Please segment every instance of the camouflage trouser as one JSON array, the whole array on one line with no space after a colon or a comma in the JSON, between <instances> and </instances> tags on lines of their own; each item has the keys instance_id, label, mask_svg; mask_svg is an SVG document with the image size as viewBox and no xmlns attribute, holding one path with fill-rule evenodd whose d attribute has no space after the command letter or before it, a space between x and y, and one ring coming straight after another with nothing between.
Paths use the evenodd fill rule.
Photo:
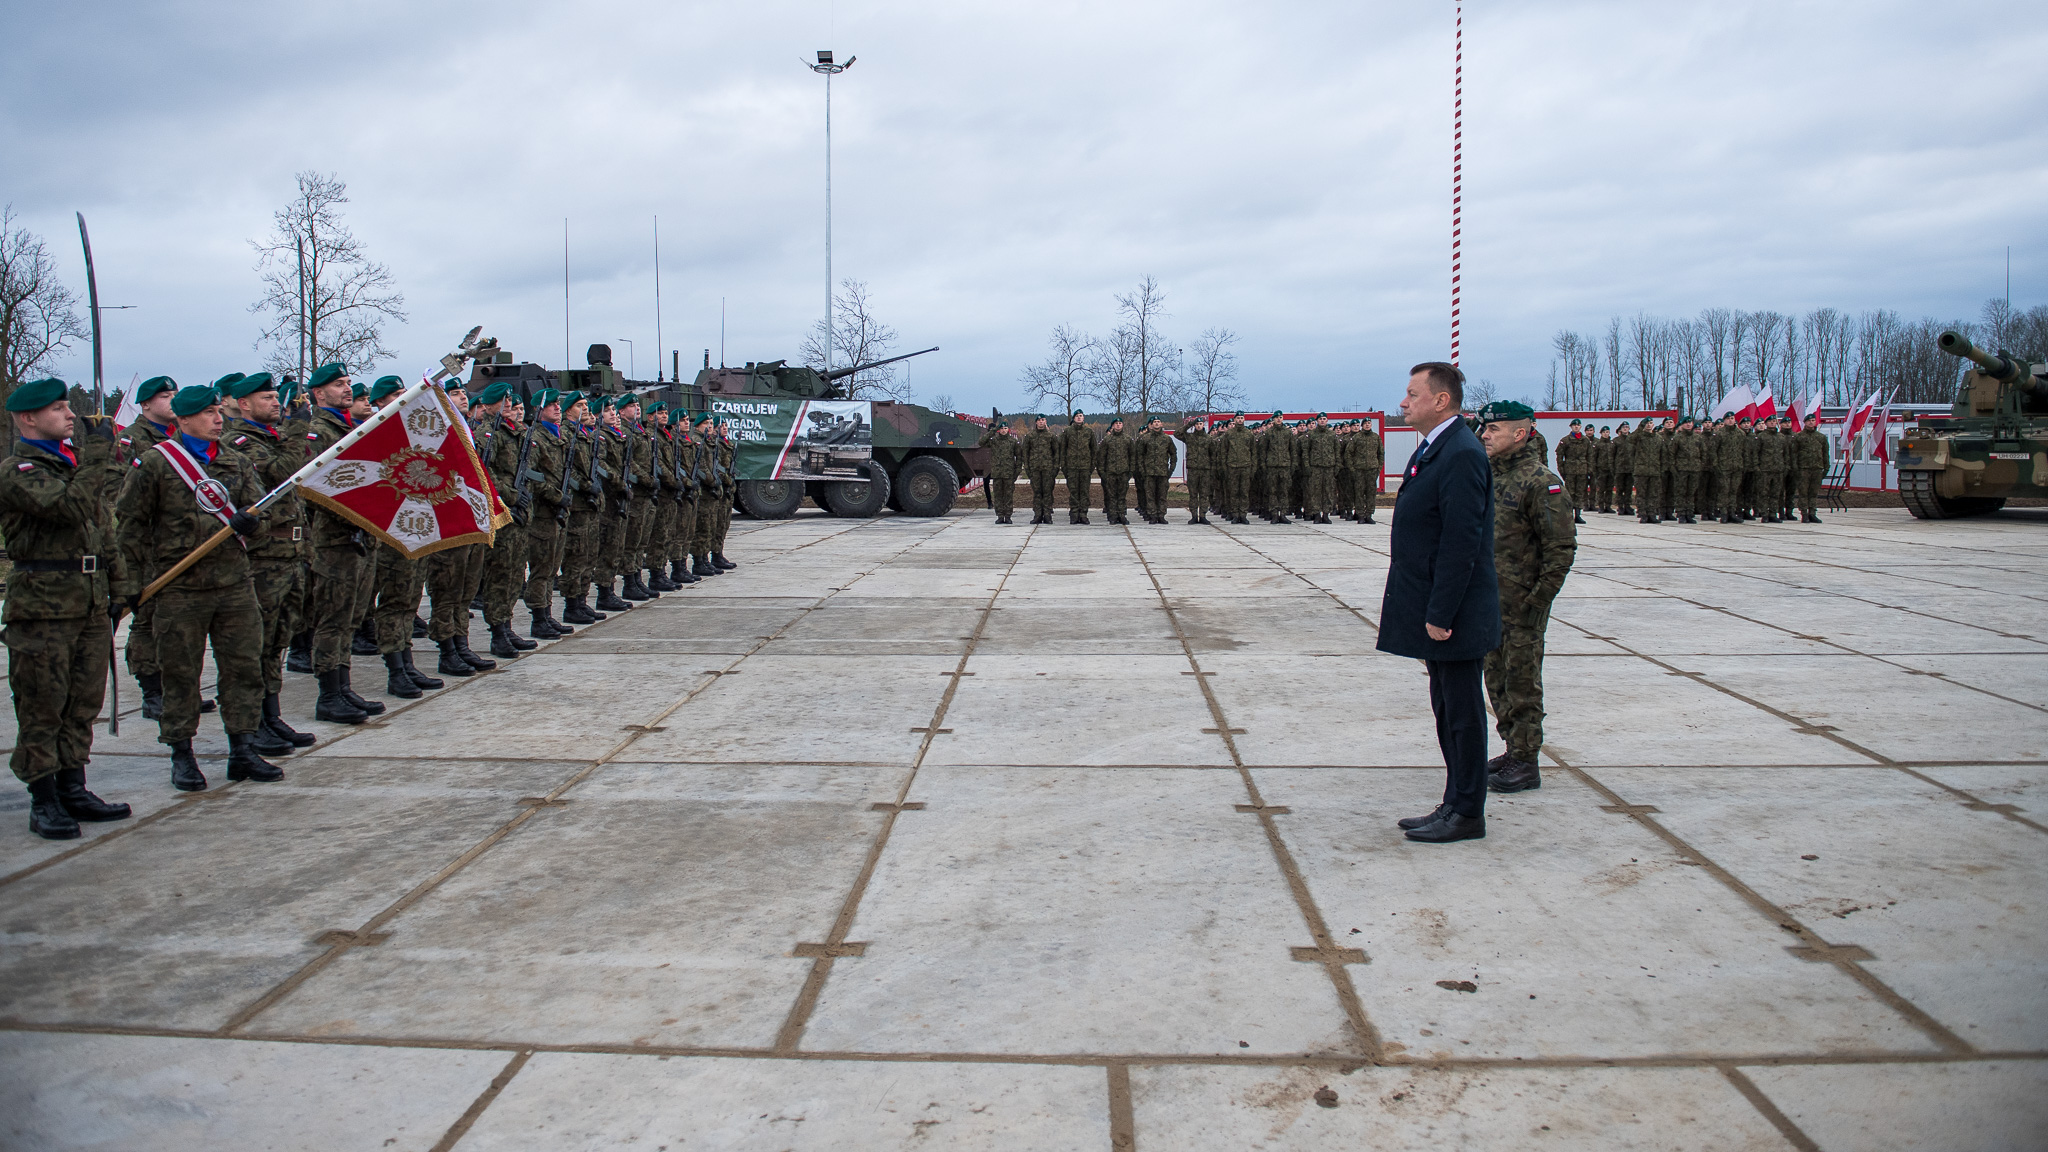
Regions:
<instances>
[{"instance_id":1,"label":"camouflage trouser","mask_svg":"<svg viewBox=\"0 0 2048 1152\"><path fill-rule=\"evenodd\" d=\"M1657 517L1660 513L1662 504L1662 475L1657 473L1637 473L1635 477L1636 503L1639 519L1646 520Z\"/></svg>"},{"instance_id":2,"label":"camouflage trouser","mask_svg":"<svg viewBox=\"0 0 2048 1152\"><path fill-rule=\"evenodd\" d=\"M1312 516L1328 515L1332 510L1336 499L1336 469L1332 467L1312 466L1308 472L1304 503L1305 510Z\"/></svg>"},{"instance_id":3,"label":"camouflage trouser","mask_svg":"<svg viewBox=\"0 0 2048 1152\"><path fill-rule=\"evenodd\" d=\"M1130 474L1105 472L1102 476L1102 509L1106 517L1112 520L1126 516L1128 508L1128 498L1130 486Z\"/></svg>"},{"instance_id":4,"label":"camouflage trouser","mask_svg":"<svg viewBox=\"0 0 2048 1152\"><path fill-rule=\"evenodd\" d=\"M264 680L260 666L265 622L251 581L224 588L200 590L167 589L154 597L158 605L153 622L164 679L163 711L159 722L159 741L168 744L193 738L198 729L203 661L210 641L215 662L219 708L225 731L232 735L253 733L262 719Z\"/></svg>"},{"instance_id":5,"label":"camouflage trouser","mask_svg":"<svg viewBox=\"0 0 2048 1152\"><path fill-rule=\"evenodd\" d=\"M672 492L663 491L654 503L646 551L646 562L648 567L666 566L673 558L673 541L677 516L677 503Z\"/></svg>"},{"instance_id":6,"label":"camouflage trouser","mask_svg":"<svg viewBox=\"0 0 2048 1152\"><path fill-rule=\"evenodd\" d=\"M1679 517L1690 517L1695 515L1695 499L1698 489L1699 473L1687 471L1675 474L1675 482L1668 502Z\"/></svg>"},{"instance_id":7,"label":"camouflage trouser","mask_svg":"<svg viewBox=\"0 0 2048 1152\"><path fill-rule=\"evenodd\" d=\"M998 516L1007 518L1013 514L1017 475L1013 473L1007 476L995 476L988 479L988 488L993 509Z\"/></svg>"},{"instance_id":8,"label":"camouflage trouser","mask_svg":"<svg viewBox=\"0 0 2048 1152\"><path fill-rule=\"evenodd\" d=\"M627 543L626 570L636 572L652 567L659 562L650 556L650 545L653 538L659 504L661 500L659 493L639 495L634 502L629 522L629 538Z\"/></svg>"},{"instance_id":9,"label":"camouflage trouser","mask_svg":"<svg viewBox=\"0 0 2048 1152\"><path fill-rule=\"evenodd\" d=\"M253 587L263 623L260 663L265 694L281 692L283 684L283 654L289 646L295 620L292 604L300 589L300 562L296 559L270 559L256 558L251 561Z\"/></svg>"},{"instance_id":10,"label":"camouflage trouser","mask_svg":"<svg viewBox=\"0 0 2048 1152\"><path fill-rule=\"evenodd\" d=\"M1753 470L1745 470L1740 476L1740 494L1738 498L1738 507L1742 514L1753 516L1757 508L1757 473Z\"/></svg>"},{"instance_id":11,"label":"camouflage trouser","mask_svg":"<svg viewBox=\"0 0 2048 1152\"><path fill-rule=\"evenodd\" d=\"M1189 506L1191 518L1205 517L1214 501L1215 473L1208 468L1189 468L1186 473Z\"/></svg>"},{"instance_id":12,"label":"camouflage trouser","mask_svg":"<svg viewBox=\"0 0 2048 1152\"><path fill-rule=\"evenodd\" d=\"M719 494L716 511L711 542L713 552L722 556L734 513L734 489L728 488Z\"/></svg>"},{"instance_id":13,"label":"camouflage trouser","mask_svg":"<svg viewBox=\"0 0 2048 1152\"><path fill-rule=\"evenodd\" d=\"M1535 623L1509 622L1511 613L1526 617L1527 609L1504 605L1502 644L1484 658L1484 677L1489 700L1496 717L1496 729L1504 741L1511 757L1535 762L1543 742L1543 718L1542 668L1548 609L1541 610Z\"/></svg>"},{"instance_id":14,"label":"camouflage trouser","mask_svg":"<svg viewBox=\"0 0 2048 1152\"><path fill-rule=\"evenodd\" d=\"M1086 516L1091 504L1091 495L1092 471L1084 470L1078 477L1070 470L1065 473L1066 486L1069 503L1069 515L1071 523L1080 523Z\"/></svg>"},{"instance_id":15,"label":"camouflage trouser","mask_svg":"<svg viewBox=\"0 0 2048 1152\"><path fill-rule=\"evenodd\" d=\"M490 547L479 543L433 553L422 562L432 607L427 637L438 644L441 640L467 635L470 604L478 593L484 558Z\"/></svg>"},{"instance_id":16,"label":"camouflage trouser","mask_svg":"<svg viewBox=\"0 0 2048 1152\"><path fill-rule=\"evenodd\" d=\"M1594 507L1604 510L1613 507L1612 494L1613 478L1611 473L1596 473L1593 478L1592 489Z\"/></svg>"},{"instance_id":17,"label":"camouflage trouser","mask_svg":"<svg viewBox=\"0 0 2048 1152\"><path fill-rule=\"evenodd\" d=\"M0 635L8 649L8 679L14 702L17 730L10 765L19 780L28 783L60 770L83 767L89 759L93 738L93 722L104 701L112 650L111 625L102 611L82 617L62 620L26 620L10 623Z\"/></svg>"},{"instance_id":18,"label":"camouflage trouser","mask_svg":"<svg viewBox=\"0 0 2048 1152\"><path fill-rule=\"evenodd\" d=\"M1781 474L1776 472L1760 472L1758 475L1755 502L1761 516L1779 517L1783 498Z\"/></svg>"},{"instance_id":19,"label":"camouflage trouser","mask_svg":"<svg viewBox=\"0 0 2048 1152\"><path fill-rule=\"evenodd\" d=\"M1277 516L1286 515L1292 507L1292 482L1291 469L1274 468L1268 470L1268 488L1266 494L1266 514Z\"/></svg>"},{"instance_id":20,"label":"camouflage trouser","mask_svg":"<svg viewBox=\"0 0 2048 1152\"><path fill-rule=\"evenodd\" d=\"M1252 469L1247 467L1230 467L1223 470L1224 486L1222 505L1226 518L1239 519L1247 515L1252 487Z\"/></svg>"},{"instance_id":21,"label":"camouflage trouser","mask_svg":"<svg viewBox=\"0 0 2048 1152\"><path fill-rule=\"evenodd\" d=\"M387 545L377 550L373 616L379 653L388 654L410 649L414 620L418 612L425 576L423 563L407 558Z\"/></svg>"},{"instance_id":22,"label":"camouflage trouser","mask_svg":"<svg viewBox=\"0 0 2048 1152\"><path fill-rule=\"evenodd\" d=\"M1049 522L1054 510L1054 501L1057 473L1053 470L1048 469L1030 473L1028 478L1031 489L1034 522L1043 521Z\"/></svg>"},{"instance_id":23,"label":"camouflage trouser","mask_svg":"<svg viewBox=\"0 0 2048 1152\"><path fill-rule=\"evenodd\" d=\"M528 536L524 525L509 523L497 531L494 541L484 554L480 581L486 625L493 627L510 622L512 609L524 586L527 578Z\"/></svg>"},{"instance_id":24,"label":"camouflage trouser","mask_svg":"<svg viewBox=\"0 0 2048 1152\"><path fill-rule=\"evenodd\" d=\"M1739 515L1741 473L1732 471L1716 471L1714 475L1715 507L1717 515L1723 518L1731 518Z\"/></svg>"},{"instance_id":25,"label":"camouflage trouser","mask_svg":"<svg viewBox=\"0 0 2048 1152\"><path fill-rule=\"evenodd\" d=\"M1138 487L1141 507L1149 506L1150 512L1154 517L1164 517L1167 506L1167 493L1170 477L1155 475L1146 475L1138 478Z\"/></svg>"},{"instance_id":26,"label":"camouflage trouser","mask_svg":"<svg viewBox=\"0 0 2048 1152\"><path fill-rule=\"evenodd\" d=\"M669 558L671 562L681 561L687 564L693 554L698 513L697 506L701 501L701 495L695 505L687 498L677 502L674 514L674 521L669 542Z\"/></svg>"},{"instance_id":27,"label":"camouflage trouser","mask_svg":"<svg viewBox=\"0 0 2048 1152\"><path fill-rule=\"evenodd\" d=\"M1787 518L1791 516L1797 492L1797 483L1795 471L1788 468L1780 474L1780 492L1781 502L1780 513Z\"/></svg>"},{"instance_id":28,"label":"camouflage trouser","mask_svg":"<svg viewBox=\"0 0 2048 1152\"><path fill-rule=\"evenodd\" d=\"M1794 470L1794 490L1797 507L1802 514L1809 516L1817 516L1817 505L1823 473L1820 469L1803 468Z\"/></svg>"},{"instance_id":29,"label":"camouflage trouser","mask_svg":"<svg viewBox=\"0 0 2048 1152\"><path fill-rule=\"evenodd\" d=\"M150 623L154 612L154 599L141 604L133 617L124 651L124 662L130 674L136 678L158 674L160 669L154 636ZM145 584L154 576L146 576Z\"/></svg>"},{"instance_id":30,"label":"camouflage trouser","mask_svg":"<svg viewBox=\"0 0 2048 1152\"><path fill-rule=\"evenodd\" d=\"M1586 474L1573 472L1563 476L1563 484L1574 512L1581 512L1585 509L1589 486L1589 479Z\"/></svg>"},{"instance_id":31,"label":"camouflage trouser","mask_svg":"<svg viewBox=\"0 0 2048 1152\"><path fill-rule=\"evenodd\" d=\"M370 557L360 554L353 545L343 545L317 549L310 566L309 595L313 641L313 664L317 674L350 665L351 640L371 593L374 566Z\"/></svg>"},{"instance_id":32,"label":"camouflage trouser","mask_svg":"<svg viewBox=\"0 0 2048 1152\"><path fill-rule=\"evenodd\" d=\"M628 570L628 549L632 528L632 504L622 501L607 508L600 522L600 542L593 579L610 589L613 579Z\"/></svg>"},{"instance_id":33,"label":"camouflage trouser","mask_svg":"<svg viewBox=\"0 0 2048 1152\"><path fill-rule=\"evenodd\" d=\"M573 510L565 528L560 577L556 585L566 601L587 595L593 583L600 537L598 521L602 513L596 510Z\"/></svg>"},{"instance_id":34,"label":"camouflage trouser","mask_svg":"<svg viewBox=\"0 0 2048 1152\"><path fill-rule=\"evenodd\" d=\"M551 613L553 596L564 565L569 529L551 516L537 516L527 527L525 565L527 576L520 596L530 613L544 615Z\"/></svg>"}]
</instances>

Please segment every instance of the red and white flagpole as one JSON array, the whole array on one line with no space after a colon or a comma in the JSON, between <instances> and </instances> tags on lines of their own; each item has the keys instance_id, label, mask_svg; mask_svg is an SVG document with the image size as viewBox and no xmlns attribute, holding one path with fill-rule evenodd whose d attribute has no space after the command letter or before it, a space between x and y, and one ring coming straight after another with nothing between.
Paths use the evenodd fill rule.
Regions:
<instances>
[{"instance_id":1,"label":"red and white flagpole","mask_svg":"<svg viewBox=\"0 0 2048 1152\"><path fill-rule=\"evenodd\" d=\"M1454 70L1454 111L1453 156L1451 322L1449 363L1458 367L1460 359L1462 184L1462 3L1456 7Z\"/></svg>"}]
</instances>

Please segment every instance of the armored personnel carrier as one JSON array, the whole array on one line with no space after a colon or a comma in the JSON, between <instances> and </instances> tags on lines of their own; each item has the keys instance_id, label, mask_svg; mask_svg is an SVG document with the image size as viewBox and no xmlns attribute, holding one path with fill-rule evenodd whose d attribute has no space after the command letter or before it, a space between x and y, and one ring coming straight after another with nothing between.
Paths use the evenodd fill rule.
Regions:
<instances>
[{"instance_id":1,"label":"armored personnel carrier","mask_svg":"<svg viewBox=\"0 0 2048 1152\"><path fill-rule=\"evenodd\" d=\"M1989 513L2003 507L2009 497L2048 497L2048 381L2043 380L2043 368L2003 353L1986 353L1957 332L1944 332L1937 341L1942 350L1977 365L1964 374L1952 411L1947 417L1920 417L1917 430L1903 437L1899 462L1901 500L1918 519L1938 519Z\"/></svg>"}]
</instances>

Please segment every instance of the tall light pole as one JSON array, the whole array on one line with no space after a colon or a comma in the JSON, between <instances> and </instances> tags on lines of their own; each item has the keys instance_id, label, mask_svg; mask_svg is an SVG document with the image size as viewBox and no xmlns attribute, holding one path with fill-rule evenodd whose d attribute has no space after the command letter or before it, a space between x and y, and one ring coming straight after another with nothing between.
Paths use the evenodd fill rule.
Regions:
<instances>
[{"instance_id":1,"label":"tall light pole","mask_svg":"<svg viewBox=\"0 0 2048 1152\"><path fill-rule=\"evenodd\" d=\"M825 352L825 370L829 373L832 368L834 335L833 312L834 299L832 269L831 180L831 132L830 99L832 77L849 69L858 57L851 57L843 64L835 64L833 50L818 50L816 64L806 64L812 71L825 76L825 141L826 145L825 180L825 228L826 300L824 340Z\"/></svg>"},{"instance_id":2,"label":"tall light pole","mask_svg":"<svg viewBox=\"0 0 2048 1152\"><path fill-rule=\"evenodd\" d=\"M628 381L636 377L636 362L633 344L633 340L626 338L619 338L619 342L628 344L629 355L629 371L627 375Z\"/></svg>"}]
</instances>

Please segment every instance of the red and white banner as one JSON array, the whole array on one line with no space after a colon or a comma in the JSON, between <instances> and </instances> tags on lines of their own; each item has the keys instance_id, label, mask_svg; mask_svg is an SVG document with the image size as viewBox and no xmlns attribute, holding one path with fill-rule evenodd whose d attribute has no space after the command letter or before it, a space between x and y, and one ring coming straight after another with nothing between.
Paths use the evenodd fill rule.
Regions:
<instances>
[{"instance_id":1,"label":"red and white banner","mask_svg":"<svg viewBox=\"0 0 2048 1152\"><path fill-rule=\"evenodd\" d=\"M1730 412L1735 413L1741 418L1753 407L1753 396L1746 386L1738 385L1731 388L1711 412L1711 418L1717 421Z\"/></svg>"},{"instance_id":2,"label":"red and white banner","mask_svg":"<svg viewBox=\"0 0 2048 1152\"><path fill-rule=\"evenodd\" d=\"M1773 418L1778 411L1771 387L1767 385L1757 399L1755 403L1753 415L1755 419L1762 420Z\"/></svg>"},{"instance_id":3,"label":"red and white banner","mask_svg":"<svg viewBox=\"0 0 2048 1152\"><path fill-rule=\"evenodd\" d=\"M411 559L466 544L493 542L496 530L511 519L473 447L462 420L439 387L424 381L401 394L377 423L299 481L301 495L368 530Z\"/></svg>"},{"instance_id":4,"label":"red and white banner","mask_svg":"<svg viewBox=\"0 0 2048 1152\"><path fill-rule=\"evenodd\" d=\"M1870 397L1853 409L1846 419L1842 438L1844 443L1853 441L1868 421L1876 404L1878 393L1873 392Z\"/></svg>"}]
</instances>

